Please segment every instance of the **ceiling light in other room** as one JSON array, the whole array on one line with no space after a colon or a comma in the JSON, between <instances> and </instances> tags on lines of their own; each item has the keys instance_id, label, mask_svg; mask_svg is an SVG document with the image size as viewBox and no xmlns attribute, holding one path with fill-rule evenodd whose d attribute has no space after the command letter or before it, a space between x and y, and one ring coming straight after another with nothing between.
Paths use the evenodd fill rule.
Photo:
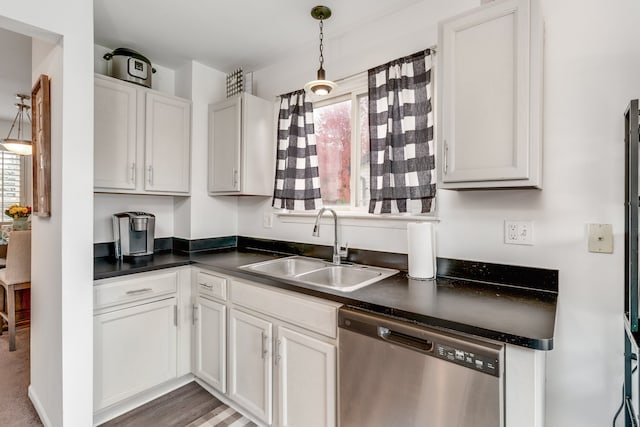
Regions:
<instances>
[{"instance_id":1,"label":"ceiling light in other room","mask_svg":"<svg viewBox=\"0 0 640 427\"><path fill-rule=\"evenodd\" d=\"M7 138L3 140L0 144L5 150L21 155L32 155L32 141L24 138L23 139L24 121L25 114L30 124L32 122L29 113L30 106L24 103L25 100L29 100L31 96L20 94L15 95L21 101L15 104L18 109L18 111L10 129ZM17 123L17 137L12 139L11 135Z\"/></svg>"},{"instance_id":2,"label":"ceiling light in other room","mask_svg":"<svg viewBox=\"0 0 640 427\"><path fill-rule=\"evenodd\" d=\"M331 16L331 10L325 6L316 6L311 11L311 16L315 19L319 20L320 36L320 49L319 47L320 54L319 59L320 63L320 67L317 72L317 80L314 80L307 83L304 88L308 92L312 92L317 95L321 96L329 94L331 90L337 87L336 83L325 79L325 71L323 67L324 58L323 53L323 21Z\"/></svg>"}]
</instances>

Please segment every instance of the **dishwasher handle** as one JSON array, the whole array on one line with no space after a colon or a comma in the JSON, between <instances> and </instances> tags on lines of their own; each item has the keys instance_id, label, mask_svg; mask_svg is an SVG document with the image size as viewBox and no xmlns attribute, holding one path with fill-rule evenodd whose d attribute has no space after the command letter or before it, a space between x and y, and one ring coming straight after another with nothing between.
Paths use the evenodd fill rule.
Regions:
<instances>
[{"instance_id":1,"label":"dishwasher handle","mask_svg":"<svg viewBox=\"0 0 640 427\"><path fill-rule=\"evenodd\" d=\"M424 353L432 353L434 345L432 341L409 335L398 332L382 326L377 326L377 336L390 343L402 346L412 350L418 351Z\"/></svg>"}]
</instances>

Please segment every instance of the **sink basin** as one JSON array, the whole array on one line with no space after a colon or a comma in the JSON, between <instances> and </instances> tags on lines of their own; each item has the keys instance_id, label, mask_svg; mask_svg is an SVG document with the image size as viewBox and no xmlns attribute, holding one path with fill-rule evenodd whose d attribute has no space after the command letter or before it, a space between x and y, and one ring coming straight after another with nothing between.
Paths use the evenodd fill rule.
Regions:
<instances>
[{"instance_id":1,"label":"sink basin","mask_svg":"<svg viewBox=\"0 0 640 427\"><path fill-rule=\"evenodd\" d=\"M251 270L274 276L295 276L328 266L324 261L296 256L266 261L247 265L239 268Z\"/></svg>"},{"instance_id":2,"label":"sink basin","mask_svg":"<svg viewBox=\"0 0 640 427\"><path fill-rule=\"evenodd\" d=\"M382 272L375 269L351 266L332 266L300 275L296 278L301 281L325 287L334 288L345 291L351 291L382 279Z\"/></svg>"},{"instance_id":3,"label":"sink basin","mask_svg":"<svg viewBox=\"0 0 640 427\"><path fill-rule=\"evenodd\" d=\"M295 256L246 265L239 268L275 277L284 278L297 282L348 292L364 287L397 273L398 270L377 267L358 265L335 265L325 261L306 257Z\"/></svg>"}]
</instances>

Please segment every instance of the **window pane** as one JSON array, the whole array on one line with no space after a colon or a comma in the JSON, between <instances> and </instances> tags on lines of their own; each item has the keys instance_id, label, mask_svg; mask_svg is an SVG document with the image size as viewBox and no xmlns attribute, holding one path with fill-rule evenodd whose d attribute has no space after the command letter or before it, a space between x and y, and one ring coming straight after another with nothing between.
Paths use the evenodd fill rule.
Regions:
<instances>
[{"instance_id":1,"label":"window pane","mask_svg":"<svg viewBox=\"0 0 640 427\"><path fill-rule=\"evenodd\" d=\"M5 216L4 212L9 206L20 203L21 171L21 159L19 155L3 151L0 151L0 205L2 221L10 221L10 218Z\"/></svg>"},{"instance_id":2,"label":"window pane","mask_svg":"<svg viewBox=\"0 0 640 427\"><path fill-rule=\"evenodd\" d=\"M320 174L320 184L323 202L327 205L349 205L351 194L350 185L351 161L351 101L349 100L314 108L314 122Z\"/></svg>"},{"instance_id":3,"label":"window pane","mask_svg":"<svg viewBox=\"0 0 640 427\"><path fill-rule=\"evenodd\" d=\"M359 117L360 145L360 152L359 159L360 163L358 188L359 192L357 206L366 206L369 204L370 196L370 161L369 154L370 148L368 120L368 95L363 95L358 97L359 109Z\"/></svg>"}]
</instances>

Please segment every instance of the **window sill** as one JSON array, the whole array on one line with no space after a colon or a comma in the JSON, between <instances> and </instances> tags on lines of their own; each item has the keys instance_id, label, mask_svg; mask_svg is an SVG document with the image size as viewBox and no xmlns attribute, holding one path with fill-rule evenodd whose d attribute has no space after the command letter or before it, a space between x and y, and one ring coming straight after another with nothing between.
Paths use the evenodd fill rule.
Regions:
<instances>
[{"instance_id":1,"label":"window sill","mask_svg":"<svg viewBox=\"0 0 640 427\"><path fill-rule=\"evenodd\" d=\"M399 214L370 214L366 212L335 210L338 217L341 221L342 225L367 227L369 226L389 228L406 228L406 223L411 222L440 222L439 218L432 215L421 215L409 214L405 215ZM313 223L317 215L317 211L301 212L296 212L281 210L277 210L273 213L279 218L282 223ZM332 216L325 213L323 216L323 222Z\"/></svg>"}]
</instances>

